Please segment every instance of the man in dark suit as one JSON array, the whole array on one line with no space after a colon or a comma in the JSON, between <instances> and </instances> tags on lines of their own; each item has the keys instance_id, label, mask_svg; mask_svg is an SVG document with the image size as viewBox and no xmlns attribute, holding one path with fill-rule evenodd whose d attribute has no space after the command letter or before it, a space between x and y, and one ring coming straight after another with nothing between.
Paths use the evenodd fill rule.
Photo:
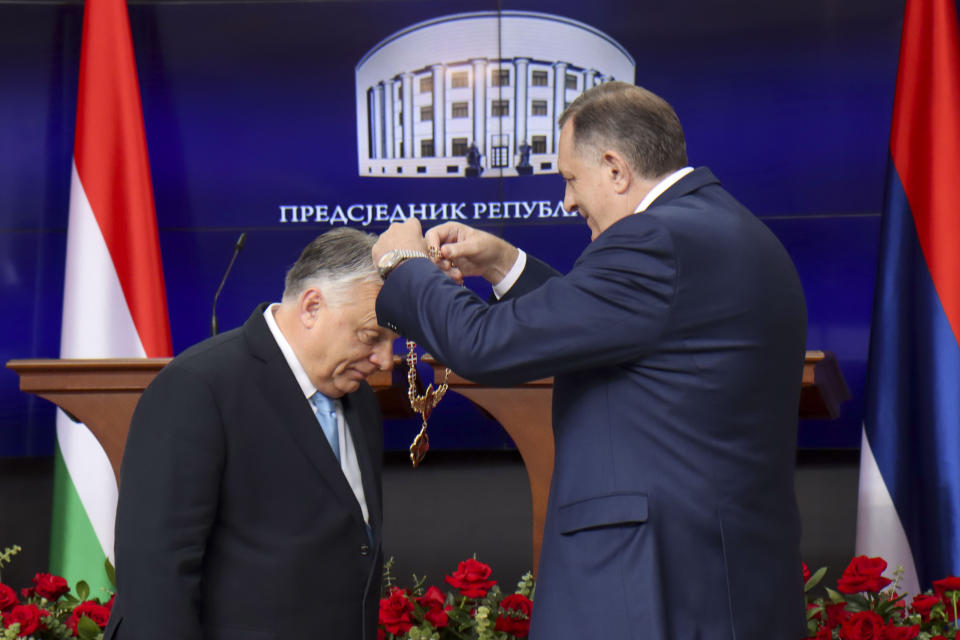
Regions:
<instances>
[{"instance_id":1,"label":"man in dark suit","mask_svg":"<svg viewBox=\"0 0 960 640\"><path fill-rule=\"evenodd\" d=\"M392 365L393 333L377 325L373 303L382 283L369 255L375 237L352 229L337 229L314 239L287 274L282 302L258 307L243 326L190 347L164 368L144 393L133 417L122 464L116 529L117 599L105 635L107 639L299 640L305 638L376 639L382 560L380 544L382 429L378 403L365 378Z\"/></svg>"},{"instance_id":2,"label":"man in dark suit","mask_svg":"<svg viewBox=\"0 0 960 640\"><path fill-rule=\"evenodd\" d=\"M587 90L562 115L557 166L566 183L564 206L585 218L593 240L564 277L496 237L458 224L441 225L421 239L416 219L392 226L375 245L374 256L387 280L376 302L380 323L415 340L465 378L488 384L509 385L554 375L553 419L556 449L530 637L536 640L571 638L634 638L646 640L792 640L805 636L798 516L793 483L797 414L805 347L806 311L800 282L789 256L771 232L725 190L707 168L688 168L683 133L675 111L656 94L616 81ZM441 246L442 264L454 277L482 275L503 298L492 306L446 277L429 259L398 258L395 250L420 251Z\"/></svg>"}]
</instances>

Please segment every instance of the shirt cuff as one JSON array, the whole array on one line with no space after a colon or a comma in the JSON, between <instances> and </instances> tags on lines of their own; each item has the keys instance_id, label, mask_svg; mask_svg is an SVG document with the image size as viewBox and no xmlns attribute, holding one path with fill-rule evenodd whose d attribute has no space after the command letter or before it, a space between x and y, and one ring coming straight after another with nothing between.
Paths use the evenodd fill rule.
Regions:
<instances>
[{"instance_id":1,"label":"shirt cuff","mask_svg":"<svg viewBox=\"0 0 960 640\"><path fill-rule=\"evenodd\" d=\"M526 255L524 251L518 248L518 256L510 270L502 280L493 285L493 292L498 300L504 296L517 281L525 267L526 263Z\"/></svg>"}]
</instances>

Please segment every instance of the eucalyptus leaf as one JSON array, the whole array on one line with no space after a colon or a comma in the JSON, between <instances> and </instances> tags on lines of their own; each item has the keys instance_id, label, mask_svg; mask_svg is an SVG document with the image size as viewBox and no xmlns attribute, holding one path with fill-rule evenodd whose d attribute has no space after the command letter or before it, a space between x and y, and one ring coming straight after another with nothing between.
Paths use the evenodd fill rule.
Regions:
<instances>
[{"instance_id":1,"label":"eucalyptus leaf","mask_svg":"<svg viewBox=\"0 0 960 640\"><path fill-rule=\"evenodd\" d=\"M105 570L107 577L114 589L116 588L116 582L115 569L110 560L107 557L104 562Z\"/></svg>"},{"instance_id":2,"label":"eucalyptus leaf","mask_svg":"<svg viewBox=\"0 0 960 640\"><path fill-rule=\"evenodd\" d=\"M833 604L838 604L842 602L846 602L845 597L837 591L830 588L826 586L826 590L830 599Z\"/></svg>"},{"instance_id":3,"label":"eucalyptus leaf","mask_svg":"<svg viewBox=\"0 0 960 640\"><path fill-rule=\"evenodd\" d=\"M827 567L821 567L809 578L805 584L804 591L808 592L818 585L822 580L827 570Z\"/></svg>"},{"instance_id":4,"label":"eucalyptus leaf","mask_svg":"<svg viewBox=\"0 0 960 640\"><path fill-rule=\"evenodd\" d=\"M89 597L90 593L90 589L88 583L82 580L79 580L76 585L76 591L78 596L81 601L86 601Z\"/></svg>"}]
</instances>

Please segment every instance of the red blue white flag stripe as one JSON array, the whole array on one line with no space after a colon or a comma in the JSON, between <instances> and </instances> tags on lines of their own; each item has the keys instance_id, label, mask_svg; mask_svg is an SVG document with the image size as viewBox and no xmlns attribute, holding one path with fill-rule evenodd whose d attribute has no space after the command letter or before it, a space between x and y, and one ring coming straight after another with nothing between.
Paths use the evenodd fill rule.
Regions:
<instances>
[{"instance_id":1,"label":"red blue white flag stripe","mask_svg":"<svg viewBox=\"0 0 960 640\"><path fill-rule=\"evenodd\" d=\"M908 0L906 4L891 132L890 155L871 336L858 513L857 553L883 556L892 565L905 567L903 592L929 587L932 580L960 573L960 38L955 0Z\"/></svg>"}]
</instances>

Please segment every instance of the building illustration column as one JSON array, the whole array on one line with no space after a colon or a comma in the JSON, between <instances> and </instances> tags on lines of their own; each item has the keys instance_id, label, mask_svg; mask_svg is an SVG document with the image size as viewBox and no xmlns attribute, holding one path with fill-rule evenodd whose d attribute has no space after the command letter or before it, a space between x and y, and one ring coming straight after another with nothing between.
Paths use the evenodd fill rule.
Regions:
<instances>
[{"instance_id":1,"label":"building illustration column","mask_svg":"<svg viewBox=\"0 0 960 640\"><path fill-rule=\"evenodd\" d=\"M487 157L486 140L486 124L487 120L486 99L486 79L487 59L474 59L470 61L473 66L473 138L470 142L475 145L482 155Z\"/></svg>"},{"instance_id":2,"label":"building illustration column","mask_svg":"<svg viewBox=\"0 0 960 640\"><path fill-rule=\"evenodd\" d=\"M382 112L383 100L383 83L381 82L374 86L372 105L371 132L373 139L371 159L378 159L383 158L383 116Z\"/></svg>"},{"instance_id":3,"label":"building illustration column","mask_svg":"<svg viewBox=\"0 0 960 640\"><path fill-rule=\"evenodd\" d=\"M395 149L394 142L396 127L396 102L395 83L392 79L385 82L384 99L384 121L385 143L385 158L390 159L395 158Z\"/></svg>"},{"instance_id":4,"label":"building illustration column","mask_svg":"<svg viewBox=\"0 0 960 640\"><path fill-rule=\"evenodd\" d=\"M410 158L414 156L413 124L415 120L412 91L413 89L413 74L410 72L404 72L401 77L402 97L402 112L403 116L402 129L402 152L401 157Z\"/></svg>"},{"instance_id":5,"label":"building illustration column","mask_svg":"<svg viewBox=\"0 0 960 640\"><path fill-rule=\"evenodd\" d=\"M584 82L583 86L585 91L591 88L595 85L595 77L597 72L593 69L588 69L584 71L583 78Z\"/></svg>"},{"instance_id":6,"label":"building illustration column","mask_svg":"<svg viewBox=\"0 0 960 640\"><path fill-rule=\"evenodd\" d=\"M554 126L553 145L552 149L553 153L558 153L558 148L560 128L557 122L565 108L566 86L566 71L568 66L566 62L558 62L554 64L554 96L553 105L554 111L553 118Z\"/></svg>"},{"instance_id":7,"label":"building illustration column","mask_svg":"<svg viewBox=\"0 0 960 640\"><path fill-rule=\"evenodd\" d=\"M514 148L518 154L522 144L529 143L527 133L528 103L527 97L528 69L529 58L518 58L514 59L515 94L514 117L515 125Z\"/></svg>"},{"instance_id":8,"label":"building illustration column","mask_svg":"<svg viewBox=\"0 0 960 640\"><path fill-rule=\"evenodd\" d=\"M445 69L443 65L437 64L431 66L433 83L433 139L434 153L435 157L442 157L446 156L445 142L446 107L445 96Z\"/></svg>"}]
</instances>

